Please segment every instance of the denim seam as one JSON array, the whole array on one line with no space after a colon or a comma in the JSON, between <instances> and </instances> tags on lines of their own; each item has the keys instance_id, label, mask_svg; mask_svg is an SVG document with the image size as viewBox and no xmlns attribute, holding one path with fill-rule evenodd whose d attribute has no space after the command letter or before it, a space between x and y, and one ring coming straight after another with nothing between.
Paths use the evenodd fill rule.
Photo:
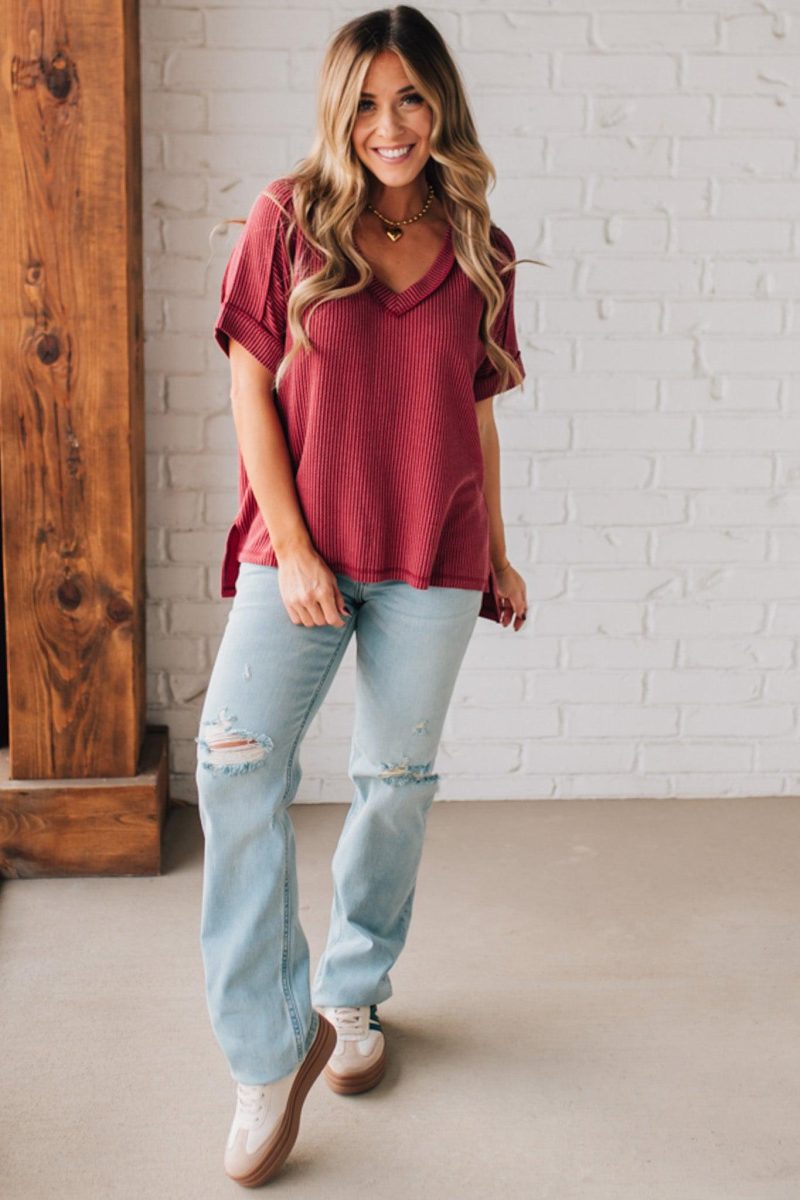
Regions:
<instances>
[{"instance_id":1,"label":"denim seam","mask_svg":"<svg viewBox=\"0 0 800 1200\"><path fill-rule=\"evenodd\" d=\"M297 1001L293 991L287 968L289 955L291 928L289 917L290 904L288 870L288 843L284 830L284 865L282 963L281 975L284 998L291 1021L300 1060L305 1057L306 1049L304 1044L309 1034L301 1031ZM315 688L289 753L286 774L286 785L281 801L281 808L287 820L292 820L283 805L290 788L296 750L305 730L309 715L318 696L338 656L340 656L347 644L344 635L348 627L345 627L332 655Z\"/></svg>"},{"instance_id":2,"label":"denim seam","mask_svg":"<svg viewBox=\"0 0 800 1200\"><path fill-rule=\"evenodd\" d=\"M292 992L288 976L289 936L290 928L289 907L288 848L288 837L284 827L283 834L283 918L282 941L281 975L284 998L292 1026L298 1055L302 1055L303 1034L301 1030L296 999ZM284 813L283 820L289 820L289 815Z\"/></svg>"}]
</instances>

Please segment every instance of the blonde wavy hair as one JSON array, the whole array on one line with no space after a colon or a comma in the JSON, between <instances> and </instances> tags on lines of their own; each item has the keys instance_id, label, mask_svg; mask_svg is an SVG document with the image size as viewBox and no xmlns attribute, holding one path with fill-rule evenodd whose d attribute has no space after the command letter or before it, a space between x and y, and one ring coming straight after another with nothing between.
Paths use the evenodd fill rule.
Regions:
<instances>
[{"instance_id":1,"label":"blonde wavy hair","mask_svg":"<svg viewBox=\"0 0 800 1200\"><path fill-rule=\"evenodd\" d=\"M366 13L345 23L334 34L324 55L317 90L317 126L312 148L290 173L293 183L291 214L266 190L287 218L284 235L292 267L286 317L294 343L279 365L275 379L276 389L295 353L314 349L302 322L320 303L353 295L366 287L374 272L358 250L353 235L355 222L369 200L367 172L352 146L352 133L363 83L373 58L383 51L393 51L400 60L410 81L432 108L430 155L423 172L441 203L451 226L455 259L485 298L479 333L489 359L503 379L498 391L507 390L509 375L515 386L522 381L517 362L492 339L490 331L506 299L501 276L522 261L548 266L534 259L509 259L490 239L492 224L486 193L496 182L496 171L480 144L458 69L438 29L415 7L402 5ZM295 226L323 259L322 268L304 275L304 264L291 256L291 241ZM350 286L345 281L349 262L356 268L357 278Z\"/></svg>"}]
</instances>

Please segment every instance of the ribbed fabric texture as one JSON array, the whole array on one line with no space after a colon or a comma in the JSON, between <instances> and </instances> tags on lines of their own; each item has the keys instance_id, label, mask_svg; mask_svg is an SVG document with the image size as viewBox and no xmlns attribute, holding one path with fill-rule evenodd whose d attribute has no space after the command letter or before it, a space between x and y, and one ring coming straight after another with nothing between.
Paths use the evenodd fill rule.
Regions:
<instances>
[{"instance_id":1,"label":"ribbed fabric texture","mask_svg":"<svg viewBox=\"0 0 800 1200\"><path fill-rule=\"evenodd\" d=\"M457 264L449 230L434 263L412 286L397 294L374 277L362 293L322 303L304 322L314 349L295 358L273 399L280 414L294 467L297 492L313 544L330 568L365 583L398 578L416 587L447 586L484 590L481 616L499 620L489 553L489 520L483 492L483 460L474 402L499 392L500 381L478 336L484 297ZM223 275L214 337L227 355L232 337L274 373L293 341L285 319L291 256L301 256L308 273L321 267L321 258L296 229L286 252L286 217L266 194L270 192L292 213L292 179L286 176L273 180L255 200ZM234 596L239 561L278 565L268 534L239 451L239 510L226 539L221 576L221 596ZM493 333L524 370L517 342L513 304L515 271L505 274L506 301ZM514 246L505 233L493 225L493 237L513 258Z\"/></svg>"}]
</instances>

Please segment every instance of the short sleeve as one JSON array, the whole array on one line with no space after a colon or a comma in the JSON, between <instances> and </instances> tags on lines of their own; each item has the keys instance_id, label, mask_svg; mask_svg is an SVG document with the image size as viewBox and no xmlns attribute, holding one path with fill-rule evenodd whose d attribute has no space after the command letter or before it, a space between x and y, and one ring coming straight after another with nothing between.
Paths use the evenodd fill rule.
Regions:
<instances>
[{"instance_id":1,"label":"short sleeve","mask_svg":"<svg viewBox=\"0 0 800 1200\"><path fill-rule=\"evenodd\" d=\"M501 276L506 293L504 303L495 321L492 332L494 340L516 361L524 378L526 373L518 344L514 308L514 300L516 267ZM474 380L475 401L510 390L516 385L510 378L503 389L500 374L486 354L476 373ZM510 238L496 226L493 226L494 239L510 259L516 258L515 248Z\"/></svg>"},{"instance_id":2,"label":"short sleeve","mask_svg":"<svg viewBox=\"0 0 800 1200\"><path fill-rule=\"evenodd\" d=\"M286 209L287 190L280 186L271 185L256 197L239 238L231 253L222 278L220 293L220 306L214 327L214 338L227 356L230 352L229 338L237 341L274 374L283 356L286 328L286 303L290 277L285 235L289 218L265 192L272 192Z\"/></svg>"}]
</instances>

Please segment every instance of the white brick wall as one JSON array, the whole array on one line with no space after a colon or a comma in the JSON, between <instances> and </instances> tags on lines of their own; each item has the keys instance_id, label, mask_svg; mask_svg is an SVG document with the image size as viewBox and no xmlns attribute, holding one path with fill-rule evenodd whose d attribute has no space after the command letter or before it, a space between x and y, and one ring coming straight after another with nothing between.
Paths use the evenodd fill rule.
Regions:
<instances>
[{"instance_id":1,"label":"white brick wall","mask_svg":"<svg viewBox=\"0 0 800 1200\"><path fill-rule=\"evenodd\" d=\"M482 139L499 172L491 207L522 255L546 259L551 270L522 265L518 277L517 319L528 373L524 388L495 403L503 453L503 502L510 555L529 583L530 619L523 634L480 620L461 672L437 764L444 776L441 799L772 794L800 791L798 628L800 621L800 346L797 334L800 277L800 0L520 0L511 12L494 0L438 3L423 5L453 47L466 80ZM173 795L192 800L198 712L229 605L217 592L222 541L236 506L235 439L228 403L228 367L211 334L222 270L239 227L209 250L208 233L219 217L245 215L262 182L290 168L311 143L314 83L323 47L336 25L369 7L336 5L145 0L141 11L146 212L149 716L171 727ZM348 764L355 642L304 742L300 800L349 801Z\"/></svg>"}]
</instances>

